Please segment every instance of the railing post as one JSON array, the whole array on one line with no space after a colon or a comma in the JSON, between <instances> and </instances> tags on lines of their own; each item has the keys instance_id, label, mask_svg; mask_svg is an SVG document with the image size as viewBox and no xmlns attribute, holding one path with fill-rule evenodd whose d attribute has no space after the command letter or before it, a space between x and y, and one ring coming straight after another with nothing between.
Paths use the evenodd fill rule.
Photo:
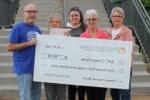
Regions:
<instances>
[{"instance_id":1,"label":"railing post","mask_svg":"<svg viewBox=\"0 0 150 100\"><path fill-rule=\"evenodd\" d=\"M67 16L66 10L67 12L66 0L63 0L63 21L64 19L63 23L64 21L64 26L65 26L67 22L67 19L66 14Z\"/></svg>"},{"instance_id":2,"label":"railing post","mask_svg":"<svg viewBox=\"0 0 150 100\"><path fill-rule=\"evenodd\" d=\"M147 66L147 72L150 73L150 63L148 63Z\"/></svg>"}]
</instances>

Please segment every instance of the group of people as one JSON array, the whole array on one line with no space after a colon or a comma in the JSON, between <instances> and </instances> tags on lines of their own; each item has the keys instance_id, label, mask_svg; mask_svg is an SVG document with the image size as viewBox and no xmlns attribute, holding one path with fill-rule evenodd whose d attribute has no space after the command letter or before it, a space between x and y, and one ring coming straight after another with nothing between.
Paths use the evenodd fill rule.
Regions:
<instances>
[{"instance_id":1,"label":"group of people","mask_svg":"<svg viewBox=\"0 0 150 100\"><path fill-rule=\"evenodd\" d=\"M24 8L23 13L24 21L18 23L14 25L10 33L9 40L9 42L7 46L8 51L13 51L13 71L17 74L17 78L19 89L20 100L40 100L41 92L41 84L42 83L33 81L34 63L35 52L36 40L36 35L39 34L43 34L38 26L34 24L36 20L38 11L36 6L33 4L27 4ZM132 41L132 31L123 24L125 16L124 11L122 8L118 7L113 8L110 16L112 24L112 27L108 28L107 32L98 27L99 20L99 16L96 10L92 9L86 11L84 17L84 19L81 10L77 7L72 7L69 12L69 21L66 25L67 28L68 26L71 30L68 32L63 34L67 36L68 36L84 38L89 38L108 39L126 41ZM105 97L107 88L99 87L80 86L70 85L61 84L49 83L44 83L45 90L46 96L46 100L75 100L76 96L77 93L78 95L78 100L85 100L85 93L87 96L87 100L105 100ZM130 95L130 88L126 90L124 89L111 89L111 92L112 100L130 100L131 96ZM63 27L62 24L63 23L62 16L58 14L51 14L48 18L48 29L55 28L59 28Z\"/></svg>"}]
</instances>

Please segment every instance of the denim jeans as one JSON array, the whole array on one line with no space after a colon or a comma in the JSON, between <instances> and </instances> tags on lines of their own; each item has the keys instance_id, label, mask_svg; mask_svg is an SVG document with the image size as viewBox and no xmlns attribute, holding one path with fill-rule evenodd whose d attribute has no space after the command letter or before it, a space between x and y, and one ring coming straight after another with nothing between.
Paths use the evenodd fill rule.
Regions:
<instances>
[{"instance_id":1,"label":"denim jeans","mask_svg":"<svg viewBox=\"0 0 150 100\"><path fill-rule=\"evenodd\" d=\"M49 83L44 83L45 90L46 96L46 100L66 100L67 96L66 98L66 85L61 84Z\"/></svg>"},{"instance_id":2,"label":"denim jeans","mask_svg":"<svg viewBox=\"0 0 150 100\"><path fill-rule=\"evenodd\" d=\"M111 92L112 100L131 100L131 98L130 89L111 89Z\"/></svg>"},{"instance_id":3,"label":"denim jeans","mask_svg":"<svg viewBox=\"0 0 150 100\"><path fill-rule=\"evenodd\" d=\"M33 82L33 75L31 74L20 74L22 75L18 75L17 80L18 80L19 90L20 99L18 100L40 100L41 94L41 83L37 82Z\"/></svg>"},{"instance_id":4,"label":"denim jeans","mask_svg":"<svg viewBox=\"0 0 150 100\"><path fill-rule=\"evenodd\" d=\"M129 89L111 89L111 92L112 100L131 100L131 92L130 94L131 90L131 79L132 73L132 69L131 67L130 78L129 85Z\"/></svg>"},{"instance_id":5,"label":"denim jeans","mask_svg":"<svg viewBox=\"0 0 150 100\"><path fill-rule=\"evenodd\" d=\"M124 90L126 89L120 89L120 95L122 99L120 100L131 100L131 98L130 89Z\"/></svg>"}]
</instances>

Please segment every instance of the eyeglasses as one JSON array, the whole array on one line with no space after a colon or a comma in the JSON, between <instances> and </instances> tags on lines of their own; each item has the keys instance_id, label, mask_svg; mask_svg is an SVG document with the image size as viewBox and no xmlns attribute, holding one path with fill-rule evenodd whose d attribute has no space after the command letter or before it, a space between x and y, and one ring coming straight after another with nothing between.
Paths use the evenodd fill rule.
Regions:
<instances>
[{"instance_id":1,"label":"eyeglasses","mask_svg":"<svg viewBox=\"0 0 150 100\"><path fill-rule=\"evenodd\" d=\"M116 18L121 18L123 16L119 15L114 15L111 17Z\"/></svg>"},{"instance_id":2,"label":"eyeglasses","mask_svg":"<svg viewBox=\"0 0 150 100\"><path fill-rule=\"evenodd\" d=\"M98 19L96 18L90 18L86 20L90 22L91 21L96 21Z\"/></svg>"},{"instance_id":3,"label":"eyeglasses","mask_svg":"<svg viewBox=\"0 0 150 100\"><path fill-rule=\"evenodd\" d=\"M31 13L37 13L39 11L33 10L29 10L27 11L23 11L28 13L30 14Z\"/></svg>"}]
</instances>

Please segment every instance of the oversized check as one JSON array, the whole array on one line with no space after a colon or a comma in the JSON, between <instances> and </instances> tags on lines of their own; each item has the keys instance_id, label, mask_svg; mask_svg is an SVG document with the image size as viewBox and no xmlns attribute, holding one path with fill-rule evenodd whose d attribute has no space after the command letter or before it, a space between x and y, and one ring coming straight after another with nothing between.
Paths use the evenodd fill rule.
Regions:
<instances>
[{"instance_id":1,"label":"oversized check","mask_svg":"<svg viewBox=\"0 0 150 100\"><path fill-rule=\"evenodd\" d=\"M46 82L51 83L58 83L63 84L80 85L87 86L100 87L117 88L128 89L129 87L130 69L131 65L132 47L132 43L130 42L116 41L110 40L96 39L78 38L72 37L56 36L38 35L37 38L36 52L35 61L34 77L34 81Z\"/></svg>"}]
</instances>

